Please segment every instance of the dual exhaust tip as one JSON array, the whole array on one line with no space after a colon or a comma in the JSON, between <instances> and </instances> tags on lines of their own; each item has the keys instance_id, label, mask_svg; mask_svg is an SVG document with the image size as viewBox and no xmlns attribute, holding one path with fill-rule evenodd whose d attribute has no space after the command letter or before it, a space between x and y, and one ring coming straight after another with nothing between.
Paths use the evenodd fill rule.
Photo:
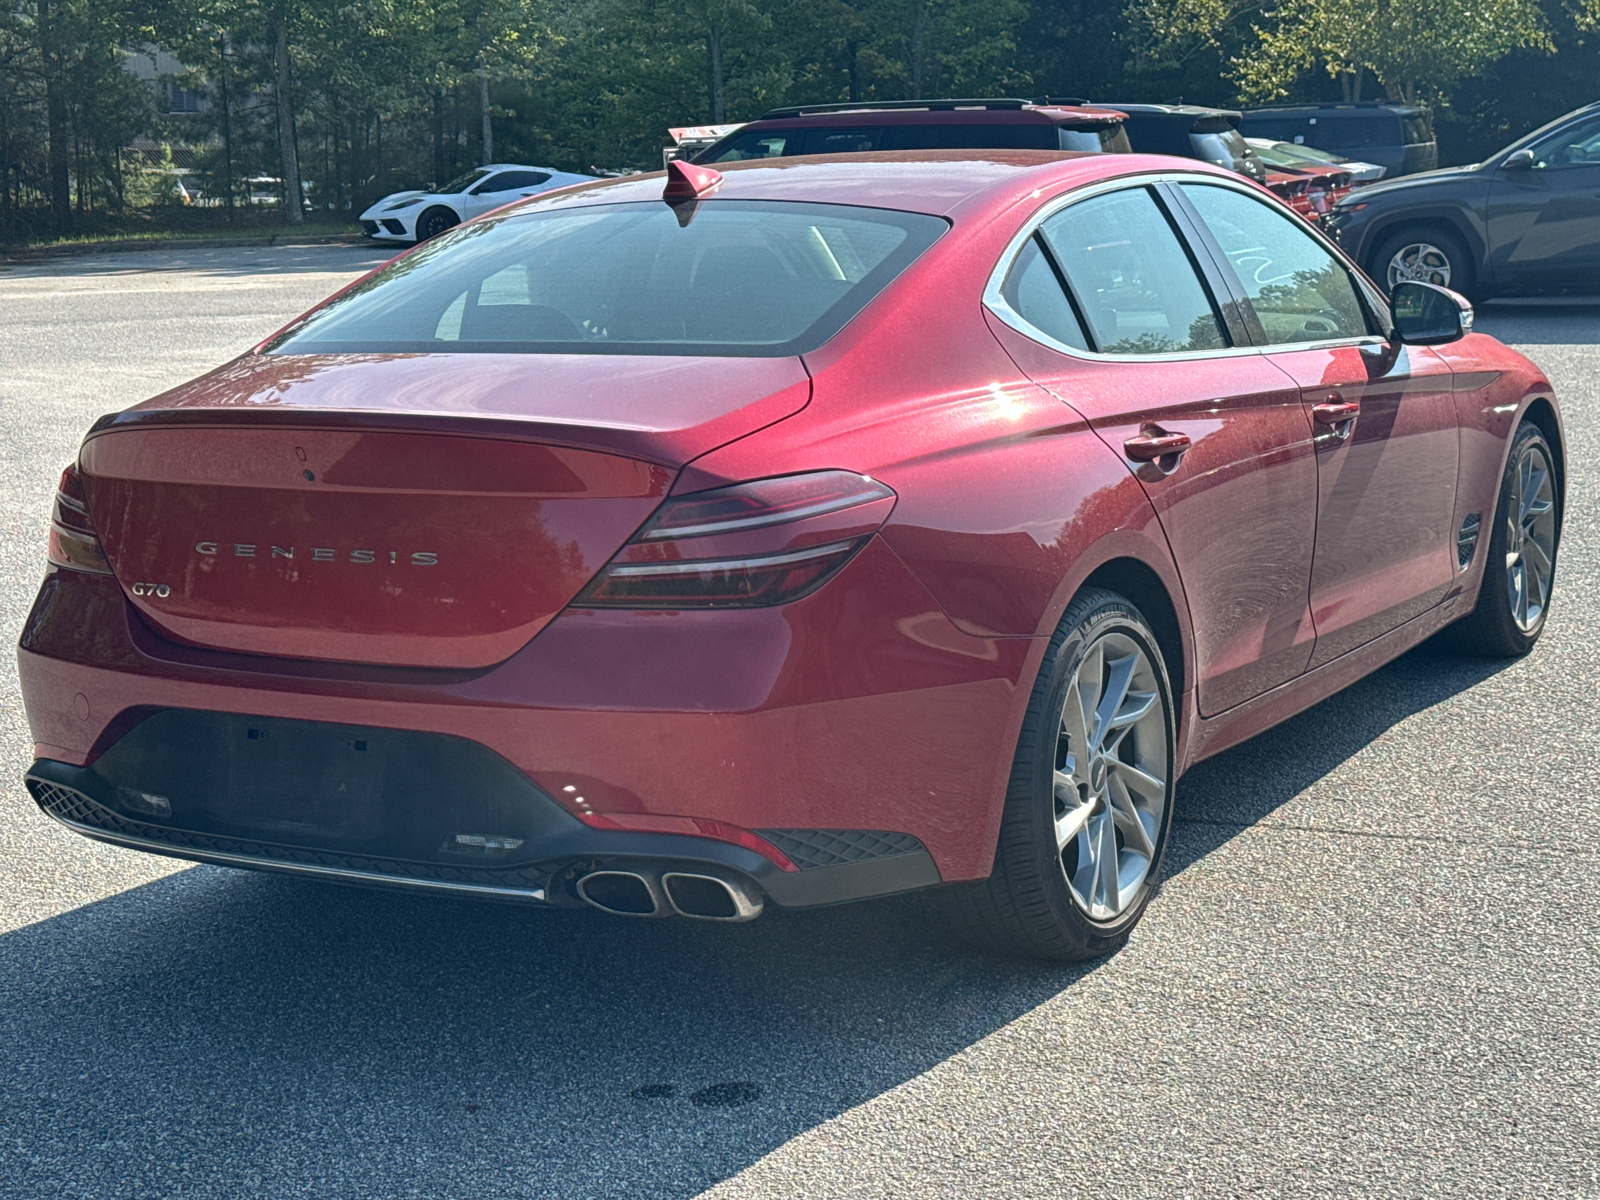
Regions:
<instances>
[{"instance_id":1,"label":"dual exhaust tip","mask_svg":"<svg viewBox=\"0 0 1600 1200\"><path fill-rule=\"evenodd\" d=\"M728 922L750 921L762 913L765 901L759 888L735 874L697 865L691 869L658 871L649 867L610 867L588 873L576 882L578 895L590 905L614 915L661 917L675 914L690 918Z\"/></svg>"}]
</instances>

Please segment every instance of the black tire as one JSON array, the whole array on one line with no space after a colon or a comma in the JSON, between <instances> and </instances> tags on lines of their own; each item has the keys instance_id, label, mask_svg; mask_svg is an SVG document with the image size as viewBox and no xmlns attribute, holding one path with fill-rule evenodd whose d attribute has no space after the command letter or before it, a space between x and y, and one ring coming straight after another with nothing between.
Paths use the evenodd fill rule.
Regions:
<instances>
[{"instance_id":1,"label":"black tire","mask_svg":"<svg viewBox=\"0 0 1600 1200\"><path fill-rule=\"evenodd\" d=\"M1137 609L1125 597L1100 589L1087 589L1074 598L1048 648L1021 730L1002 819L992 877L944 889L950 913L956 925L981 946L1018 956L1063 961L1087 960L1112 952L1125 942L1155 891L1171 821L1176 734L1171 685L1154 633ZM1076 862L1074 843L1058 850L1055 826L1059 808L1054 768L1069 739L1063 733L1063 706L1081 665L1111 636L1136 644L1150 664L1165 742L1162 808L1144 878L1114 918L1094 920L1068 884L1068 861ZM1154 729L1142 721L1121 742L1118 754L1130 755L1129 740ZM1124 834L1115 833L1119 848Z\"/></svg>"},{"instance_id":2,"label":"black tire","mask_svg":"<svg viewBox=\"0 0 1600 1200\"><path fill-rule=\"evenodd\" d=\"M1556 456L1539 427L1525 420L1513 438L1486 544L1475 548L1484 558L1484 570L1475 608L1449 629L1450 639L1460 651L1484 657L1519 657L1528 653L1537 642L1547 621L1562 519L1560 482L1555 472ZM1530 452L1541 455L1549 473L1550 515L1549 576L1541 588L1538 617L1525 628L1514 607L1507 551L1514 523L1510 510L1517 492L1518 474Z\"/></svg>"},{"instance_id":3,"label":"black tire","mask_svg":"<svg viewBox=\"0 0 1600 1200\"><path fill-rule=\"evenodd\" d=\"M423 212L418 218L416 225L416 238L418 242L426 241L438 236L460 223L458 216L451 209L441 206L436 206Z\"/></svg>"},{"instance_id":4,"label":"black tire","mask_svg":"<svg viewBox=\"0 0 1600 1200\"><path fill-rule=\"evenodd\" d=\"M1474 300L1479 299L1476 276L1476 263L1459 235L1447 227L1411 225L1393 232L1381 239L1368 262L1368 274L1382 288L1386 295L1392 291L1393 283L1389 278L1389 265L1396 255L1408 247L1426 245L1439 252L1449 275L1448 287ZM1428 282L1444 282L1435 278Z\"/></svg>"}]
</instances>

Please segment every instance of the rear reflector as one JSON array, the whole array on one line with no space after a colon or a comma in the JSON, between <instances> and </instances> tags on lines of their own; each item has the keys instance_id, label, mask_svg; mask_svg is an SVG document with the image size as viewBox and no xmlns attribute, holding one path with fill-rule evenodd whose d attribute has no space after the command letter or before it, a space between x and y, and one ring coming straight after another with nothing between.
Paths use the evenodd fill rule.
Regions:
<instances>
[{"instance_id":1,"label":"rear reflector","mask_svg":"<svg viewBox=\"0 0 1600 1200\"><path fill-rule=\"evenodd\" d=\"M54 503L48 545L48 560L57 566L95 573L110 574L111 570L89 515L82 483L75 465L69 465L62 473Z\"/></svg>"},{"instance_id":2,"label":"rear reflector","mask_svg":"<svg viewBox=\"0 0 1600 1200\"><path fill-rule=\"evenodd\" d=\"M854 556L889 515L895 501L895 492L875 480L849 472L828 471L756 481L669 499L573 603L583 607L659 608L764 607L794 602L822 586Z\"/></svg>"}]
</instances>

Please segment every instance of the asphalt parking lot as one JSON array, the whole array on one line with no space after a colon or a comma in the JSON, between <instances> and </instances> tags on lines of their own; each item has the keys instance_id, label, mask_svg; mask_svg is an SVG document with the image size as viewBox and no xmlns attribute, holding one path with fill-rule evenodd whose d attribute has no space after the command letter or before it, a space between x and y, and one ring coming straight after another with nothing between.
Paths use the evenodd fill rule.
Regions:
<instances>
[{"instance_id":1,"label":"asphalt parking lot","mask_svg":"<svg viewBox=\"0 0 1600 1200\"><path fill-rule=\"evenodd\" d=\"M87 842L45 820L19 783L31 752L10 650L0 656L0 1197L715 1197L1600 1196L1600 520L1600 305L1491 306L1478 322L1543 365L1564 404L1572 475L1555 602L1544 641L1516 664L1457 660L1427 645L1301 717L1203 765L1183 779L1165 886L1127 949L1106 962L1072 969L984 958L948 944L925 897L764 918L747 926L646 922L400 896L171 862ZM122 254L0 272L0 630L12 646L42 571L50 491L89 423L242 351L302 308L385 256L347 247Z\"/></svg>"}]
</instances>

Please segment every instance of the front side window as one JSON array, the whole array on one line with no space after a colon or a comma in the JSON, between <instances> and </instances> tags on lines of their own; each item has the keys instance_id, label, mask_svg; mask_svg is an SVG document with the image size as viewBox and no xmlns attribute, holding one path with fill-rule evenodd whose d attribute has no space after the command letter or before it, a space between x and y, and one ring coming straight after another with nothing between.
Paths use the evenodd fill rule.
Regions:
<instances>
[{"instance_id":1,"label":"front side window","mask_svg":"<svg viewBox=\"0 0 1600 1200\"><path fill-rule=\"evenodd\" d=\"M1535 169L1558 169L1600 165L1600 117L1575 125L1535 145L1532 149Z\"/></svg>"},{"instance_id":2,"label":"front side window","mask_svg":"<svg viewBox=\"0 0 1600 1200\"><path fill-rule=\"evenodd\" d=\"M366 282L308 316L267 348L274 353L579 353L780 356L806 353L826 341L949 228L943 219L923 214L827 204L712 200L700 202L686 226L667 204L651 201L519 214L462 226L396 261Z\"/></svg>"},{"instance_id":3,"label":"front side window","mask_svg":"<svg viewBox=\"0 0 1600 1200\"><path fill-rule=\"evenodd\" d=\"M528 171L505 171L483 182L476 190L475 194L484 194L535 187L548 181L551 176L548 172Z\"/></svg>"},{"instance_id":4,"label":"front side window","mask_svg":"<svg viewBox=\"0 0 1600 1200\"><path fill-rule=\"evenodd\" d=\"M1275 345L1363 337L1369 333L1365 312L1346 266L1297 225L1297 221L1248 196L1225 187L1186 182L1181 187L1217 239L1249 297L1268 343Z\"/></svg>"},{"instance_id":5,"label":"front side window","mask_svg":"<svg viewBox=\"0 0 1600 1200\"><path fill-rule=\"evenodd\" d=\"M463 193L489 175L490 171L480 168L463 175L436 189L436 194L450 195Z\"/></svg>"},{"instance_id":6,"label":"front side window","mask_svg":"<svg viewBox=\"0 0 1600 1200\"><path fill-rule=\"evenodd\" d=\"M1134 188L1096 196L1071 205L1044 222L1039 232L1068 283L1091 333L1095 349L1103 353L1140 355L1215 350L1226 344L1217 312L1182 242L1148 188Z\"/></svg>"}]
</instances>

